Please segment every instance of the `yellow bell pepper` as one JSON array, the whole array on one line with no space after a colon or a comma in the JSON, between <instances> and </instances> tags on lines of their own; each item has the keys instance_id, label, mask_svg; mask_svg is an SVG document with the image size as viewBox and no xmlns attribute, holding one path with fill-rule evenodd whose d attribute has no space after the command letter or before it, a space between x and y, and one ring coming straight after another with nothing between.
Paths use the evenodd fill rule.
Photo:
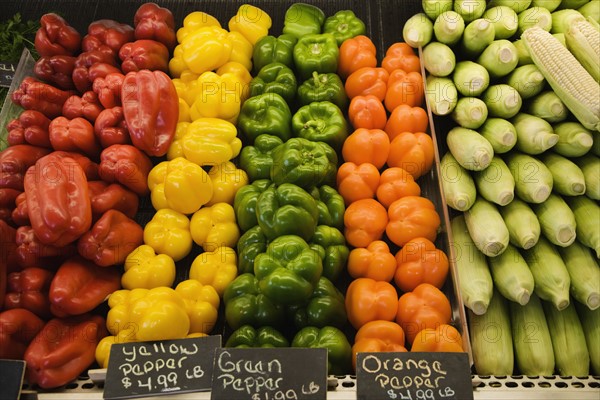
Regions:
<instances>
[{"instance_id":1,"label":"yellow bell pepper","mask_svg":"<svg viewBox=\"0 0 600 400\"><path fill-rule=\"evenodd\" d=\"M148 178L148 186L151 192L151 200L154 207L157 210L168 208L183 214L190 214L198 210L212 198L213 190L211 181L204 170L197 164L182 157L178 157L169 161L164 161L155 166L150 172ZM187 134L180 140L184 141Z\"/></svg>"},{"instance_id":2,"label":"yellow bell pepper","mask_svg":"<svg viewBox=\"0 0 600 400\"><path fill-rule=\"evenodd\" d=\"M229 62L236 62L244 66L247 70L251 70L252 66L253 44L248 41L240 32L231 31L228 36L232 44L232 50L229 58Z\"/></svg>"},{"instance_id":3,"label":"yellow bell pepper","mask_svg":"<svg viewBox=\"0 0 600 400\"><path fill-rule=\"evenodd\" d=\"M108 367L110 351L112 344L116 343L119 344L132 342L136 342L136 328L131 325L121 330L115 335L105 336L98 344L96 348L95 355L96 360L98 364L101 368L106 368Z\"/></svg>"},{"instance_id":4,"label":"yellow bell pepper","mask_svg":"<svg viewBox=\"0 0 600 400\"><path fill-rule=\"evenodd\" d=\"M237 276L237 256L234 250L229 247L221 246L211 252L205 252L197 256L192 263L189 273L190 279L194 279L205 285L209 285L213 287L221 297L225 289Z\"/></svg>"},{"instance_id":5,"label":"yellow bell pepper","mask_svg":"<svg viewBox=\"0 0 600 400\"><path fill-rule=\"evenodd\" d=\"M174 261L178 261L182 259L191 251L193 242L190 231L190 222L187 216L170 209L159 209L144 228L144 243L152 247L156 253L169 255Z\"/></svg>"},{"instance_id":6,"label":"yellow bell pepper","mask_svg":"<svg viewBox=\"0 0 600 400\"><path fill-rule=\"evenodd\" d=\"M176 34L178 43L182 42L188 34L200 28L213 26L216 27L221 28L221 24L216 18L211 15L204 12L195 11L188 14L183 20L183 26L177 30Z\"/></svg>"},{"instance_id":7,"label":"yellow bell pepper","mask_svg":"<svg viewBox=\"0 0 600 400\"><path fill-rule=\"evenodd\" d=\"M208 336L208 334L199 332L195 333L191 333L186 336L186 338L193 338L204 337Z\"/></svg>"},{"instance_id":8,"label":"yellow bell pepper","mask_svg":"<svg viewBox=\"0 0 600 400\"><path fill-rule=\"evenodd\" d=\"M179 98L183 98L188 88L188 82L183 81L181 78L175 78L171 80L175 88Z\"/></svg>"},{"instance_id":9,"label":"yellow bell pepper","mask_svg":"<svg viewBox=\"0 0 600 400\"><path fill-rule=\"evenodd\" d=\"M193 72L188 69L185 69L181 74L179 78L180 79L185 83L188 84L193 81L197 80L199 76L199 74Z\"/></svg>"},{"instance_id":10,"label":"yellow bell pepper","mask_svg":"<svg viewBox=\"0 0 600 400\"><path fill-rule=\"evenodd\" d=\"M169 71L170 77L178 78L181 74L184 71L188 68L183 58L183 49L181 45L177 45L174 49L173 53L173 57L169 61L168 65Z\"/></svg>"},{"instance_id":11,"label":"yellow bell pepper","mask_svg":"<svg viewBox=\"0 0 600 400\"><path fill-rule=\"evenodd\" d=\"M204 205L209 206L219 203L224 202L229 204L233 204L234 198L237 191L243 186L247 185L249 181L247 173L243 169L239 169L231 161L215 165L210 169L208 174L212 182L213 194L211 200Z\"/></svg>"},{"instance_id":12,"label":"yellow bell pepper","mask_svg":"<svg viewBox=\"0 0 600 400\"><path fill-rule=\"evenodd\" d=\"M259 8L248 4L244 4L239 7L237 14L230 19L228 26L230 31L236 31L242 33L247 40L253 45L262 37L268 35L268 31L272 24L272 20L268 14Z\"/></svg>"},{"instance_id":13,"label":"yellow bell pepper","mask_svg":"<svg viewBox=\"0 0 600 400\"><path fill-rule=\"evenodd\" d=\"M172 160L178 157L184 157L181 139L187 134L188 127L191 123L186 121L184 122L177 122L176 129L174 137L169 148L166 156L167 160Z\"/></svg>"},{"instance_id":14,"label":"yellow bell pepper","mask_svg":"<svg viewBox=\"0 0 600 400\"><path fill-rule=\"evenodd\" d=\"M220 302L220 298L217 292L212 286L204 285L198 281L193 279L189 279L179 283L174 290L180 295L184 302L186 311L190 319L190 333L202 333L206 334L211 332L218 318L218 310Z\"/></svg>"},{"instance_id":15,"label":"yellow bell pepper","mask_svg":"<svg viewBox=\"0 0 600 400\"><path fill-rule=\"evenodd\" d=\"M216 72L209 71L201 74L195 82L188 83L188 91L185 98L190 105L190 113L192 121L204 117L218 118L223 119L235 124L240 111L245 86L237 74L231 73L225 73L219 76ZM193 97L193 103L189 102Z\"/></svg>"},{"instance_id":16,"label":"yellow bell pepper","mask_svg":"<svg viewBox=\"0 0 600 400\"><path fill-rule=\"evenodd\" d=\"M216 118L199 118L190 124L186 125L186 133L179 132L179 123L177 128L175 137L171 145L167 154L167 158L174 156L179 157L183 156L188 160L201 166L217 164L231 160L239 154L242 146L242 142L237 136L237 130L236 126L224 120Z\"/></svg>"},{"instance_id":17,"label":"yellow bell pepper","mask_svg":"<svg viewBox=\"0 0 600 400\"><path fill-rule=\"evenodd\" d=\"M119 290L113 293L109 298L110 309L107 315L107 327L112 335L118 335L120 329L134 327L135 331L134 341L142 341L163 340L184 338L189 332L190 320L185 308L185 304L182 298L174 289L167 287L159 287L152 289Z\"/></svg>"},{"instance_id":18,"label":"yellow bell pepper","mask_svg":"<svg viewBox=\"0 0 600 400\"><path fill-rule=\"evenodd\" d=\"M194 242L202 247L206 251L211 251L220 246L235 247L240 236L240 231L236 221L235 211L231 205L226 203L218 203L209 207L204 207L193 214L190 224L190 229Z\"/></svg>"},{"instance_id":19,"label":"yellow bell pepper","mask_svg":"<svg viewBox=\"0 0 600 400\"><path fill-rule=\"evenodd\" d=\"M124 273L121 278L121 284L124 289L128 289L143 288L150 289L161 286L165 286L169 287L173 285L176 275L176 267L172 258L165 254L156 254L153 248L148 245L141 245L132 251L127 257L124 264Z\"/></svg>"},{"instance_id":20,"label":"yellow bell pepper","mask_svg":"<svg viewBox=\"0 0 600 400\"><path fill-rule=\"evenodd\" d=\"M179 45L175 47L173 57L169 63L169 69L172 76L177 77L186 69L198 74L214 70L229 61L233 46L228 31L217 26L204 26L197 29L192 30L185 35Z\"/></svg>"},{"instance_id":21,"label":"yellow bell pepper","mask_svg":"<svg viewBox=\"0 0 600 400\"><path fill-rule=\"evenodd\" d=\"M252 80L252 76L247 68L243 64L234 61L230 61L217 69L216 73L219 75L222 75L226 73L232 73L238 77L240 81L244 86L249 85L250 81Z\"/></svg>"}]
</instances>

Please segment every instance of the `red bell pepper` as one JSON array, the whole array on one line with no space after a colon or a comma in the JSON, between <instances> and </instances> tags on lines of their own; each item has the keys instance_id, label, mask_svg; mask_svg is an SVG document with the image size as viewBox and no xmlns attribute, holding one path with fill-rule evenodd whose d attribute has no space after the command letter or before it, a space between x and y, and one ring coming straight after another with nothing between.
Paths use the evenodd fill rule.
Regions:
<instances>
[{"instance_id":1,"label":"red bell pepper","mask_svg":"<svg viewBox=\"0 0 600 400\"><path fill-rule=\"evenodd\" d=\"M7 277L8 271L16 269L16 244L15 240L16 234L16 230L7 224L4 220L0 220L0 308L2 308L5 296L7 285Z\"/></svg>"},{"instance_id":2,"label":"red bell pepper","mask_svg":"<svg viewBox=\"0 0 600 400\"><path fill-rule=\"evenodd\" d=\"M52 84L57 87L64 90L71 90L75 88L72 78L72 74L75 66L76 57L67 55L56 55L54 56L41 57L35 64L33 73L34 72L35 76L42 80Z\"/></svg>"},{"instance_id":3,"label":"red bell pepper","mask_svg":"<svg viewBox=\"0 0 600 400\"><path fill-rule=\"evenodd\" d=\"M76 255L66 261L58 268L50 285L49 296L50 308L53 314L57 316L80 315L92 310L105 301L110 294L121 288L119 270L115 268L103 268Z\"/></svg>"},{"instance_id":4,"label":"red bell pepper","mask_svg":"<svg viewBox=\"0 0 600 400\"><path fill-rule=\"evenodd\" d=\"M99 50L105 52L109 52L114 55L118 54L120 48L126 43L134 40L134 30L132 26L108 19L102 19L93 22L88 26L88 30L82 41L82 51L86 51Z\"/></svg>"},{"instance_id":5,"label":"red bell pepper","mask_svg":"<svg viewBox=\"0 0 600 400\"><path fill-rule=\"evenodd\" d=\"M19 360L23 359L26 349L34 338L44 326L44 321L30 311L25 309L15 309L7 310L0 313L0 359L12 359Z\"/></svg>"},{"instance_id":6,"label":"red bell pepper","mask_svg":"<svg viewBox=\"0 0 600 400\"><path fill-rule=\"evenodd\" d=\"M90 68L96 64L101 63L116 67L117 65L115 56L110 53L106 53L99 50L92 50L80 54L77 58L73 72L73 81L77 89L82 93L92 89L93 78L96 78L97 76L90 77ZM94 73L98 74L98 70ZM105 65L103 68L106 69Z\"/></svg>"},{"instance_id":7,"label":"red bell pepper","mask_svg":"<svg viewBox=\"0 0 600 400\"><path fill-rule=\"evenodd\" d=\"M93 125L86 119L79 117L70 120L65 117L61 116L54 119L50 124L49 130L50 140L54 149L57 150L79 152L91 157L96 158L99 154L101 150L100 146L96 139Z\"/></svg>"},{"instance_id":8,"label":"red bell pepper","mask_svg":"<svg viewBox=\"0 0 600 400\"><path fill-rule=\"evenodd\" d=\"M84 118L93 123L101 112L103 108L99 101L97 94L93 91L87 91L80 96L76 95L69 97L63 106L62 115L70 120L79 117Z\"/></svg>"},{"instance_id":9,"label":"red bell pepper","mask_svg":"<svg viewBox=\"0 0 600 400\"><path fill-rule=\"evenodd\" d=\"M125 120L128 126L132 142L135 146L150 156L164 156L167 152L174 137L179 111L178 95L172 82L168 75L161 71L153 71L143 70L138 72L130 72L126 75L123 83L121 97Z\"/></svg>"},{"instance_id":10,"label":"red bell pepper","mask_svg":"<svg viewBox=\"0 0 600 400\"><path fill-rule=\"evenodd\" d=\"M0 219L8 222L12 222L12 215L13 211L16 207L16 202L17 198L22 192L18 190L9 188L0 188Z\"/></svg>"},{"instance_id":11,"label":"red bell pepper","mask_svg":"<svg viewBox=\"0 0 600 400\"><path fill-rule=\"evenodd\" d=\"M48 295L50 286L54 273L46 269L35 267L26 268L21 271L8 274L8 279L7 292L5 296L4 305L6 309L13 309L22 308L30 311L43 319L47 319L51 317L50 308L50 303Z\"/></svg>"},{"instance_id":12,"label":"red bell pepper","mask_svg":"<svg viewBox=\"0 0 600 400\"><path fill-rule=\"evenodd\" d=\"M93 180L99 180L99 172L98 174L99 165L91 160L87 157L82 154L77 152L62 151L58 151L58 150L53 152L54 155L61 158L69 158L73 160L83 169L85 174L88 181ZM67 164L72 161L71 160L67 160Z\"/></svg>"},{"instance_id":13,"label":"red bell pepper","mask_svg":"<svg viewBox=\"0 0 600 400\"><path fill-rule=\"evenodd\" d=\"M124 118L122 107L118 106L103 110L95 121L94 128L95 133L102 147L106 148L116 144L131 144L131 141L128 128Z\"/></svg>"},{"instance_id":14,"label":"red bell pepper","mask_svg":"<svg viewBox=\"0 0 600 400\"><path fill-rule=\"evenodd\" d=\"M17 228L15 241L16 243L17 262L20 267L25 268L43 265L44 267L48 268L53 260L70 256L76 253L76 249L74 244L58 247L41 243L35 234L31 226L28 225Z\"/></svg>"},{"instance_id":15,"label":"red bell pepper","mask_svg":"<svg viewBox=\"0 0 600 400\"><path fill-rule=\"evenodd\" d=\"M26 376L28 383L37 385L44 389L55 388L66 384L75 379L95 361L95 350L99 341L107 335L104 318L96 315L85 314L80 316L65 318L55 318L46 323L42 329L27 348L24 355L24 359L27 363Z\"/></svg>"},{"instance_id":16,"label":"red bell pepper","mask_svg":"<svg viewBox=\"0 0 600 400\"><path fill-rule=\"evenodd\" d=\"M109 183L117 182L141 196L147 195L149 192L147 181L149 172L152 168L152 162L149 157L137 148L133 146L125 144L115 144L103 150L100 157L99 174L101 179Z\"/></svg>"},{"instance_id":17,"label":"red bell pepper","mask_svg":"<svg viewBox=\"0 0 600 400\"><path fill-rule=\"evenodd\" d=\"M162 43L172 52L176 44L175 22L173 14L169 9L158 6L156 3L149 2L144 4L139 7L134 16L135 36L135 40L144 39L148 39L155 40Z\"/></svg>"},{"instance_id":18,"label":"red bell pepper","mask_svg":"<svg viewBox=\"0 0 600 400\"><path fill-rule=\"evenodd\" d=\"M119 72L110 73L103 77L96 78L93 82L93 91L97 94L100 104L106 109L121 105L121 90L123 82L125 76Z\"/></svg>"},{"instance_id":19,"label":"red bell pepper","mask_svg":"<svg viewBox=\"0 0 600 400\"><path fill-rule=\"evenodd\" d=\"M27 76L21 83L18 88L11 95L11 100L16 104L27 110L32 110L39 111L47 117L51 119L61 115L63 106L65 102L70 96L74 94L72 91L65 91L57 88L49 84L44 83L32 77Z\"/></svg>"},{"instance_id":20,"label":"red bell pepper","mask_svg":"<svg viewBox=\"0 0 600 400\"><path fill-rule=\"evenodd\" d=\"M60 247L73 242L90 229L91 225L91 204L88 192L87 179L84 170L76 160L66 155L52 153L39 159L26 175L24 185L27 196L27 204L30 220L36 236L42 243Z\"/></svg>"},{"instance_id":21,"label":"red bell pepper","mask_svg":"<svg viewBox=\"0 0 600 400\"><path fill-rule=\"evenodd\" d=\"M40 112L32 110L24 110L17 119L12 120L7 127L9 134L7 140L11 146L18 144L30 144L36 146L51 148L51 144L49 138L48 128L50 123L50 119Z\"/></svg>"},{"instance_id":22,"label":"red bell pepper","mask_svg":"<svg viewBox=\"0 0 600 400\"><path fill-rule=\"evenodd\" d=\"M34 41L36 51L42 56L67 55L71 56L79 51L81 43L81 35L61 17L54 13L47 13L40 18L40 27L37 31Z\"/></svg>"},{"instance_id":23,"label":"red bell pepper","mask_svg":"<svg viewBox=\"0 0 600 400\"><path fill-rule=\"evenodd\" d=\"M26 203L26 196L25 192L20 192L20 194L16 197L15 202L15 206L11 213L11 219L15 225L20 226L30 225L29 217L27 208ZM5 189L0 189L0 191L3 190Z\"/></svg>"},{"instance_id":24,"label":"red bell pepper","mask_svg":"<svg viewBox=\"0 0 600 400\"><path fill-rule=\"evenodd\" d=\"M93 83L96 79L105 77L109 74L117 73L121 74L121 69L113 65L106 63L96 63L91 66L88 70L88 76L89 80Z\"/></svg>"},{"instance_id":25,"label":"red bell pepper","mask_svg":"<svg viewBox=\"0 0 600 400\"><path fill-rule=\"evenodd\" d=\"M6 141L8 144L8 146L12 146L22 144L27 144L24 135L24 130L18 118L14 118L9 121L6 127L7 132Z\"/></svg>"},{"instance_id":26,"label":"red bell pepper","mask_svg":"<svg viewBox=\"0 0 600 400\"><path fill-rule=\"evenodd\" d=\"M23 191L24 187L24 178L27 171L31 166L35 164L38 159L50 153L51 149L25 144L9 146L0 153L0 188L11 188Z\"/></svg>"},{"instance_id":27,"label":"red bell pepper","mask_svg":"<svg viewBox=\"0 0 600 400\"><path fill-rule=\"evenodd\" d=\"M130 253L139 246L143 244L143 228L132 219L121 212L116 210L107 210L94 225L91 230L82 236L78 242L78 250L80 255L89 260L102 267L107 267L118 264L122 264Z\"/></svg>"},{"instance_id":28,"label":"red bell pepper","mask_svg":"<svg viewBox=\"0 0 600 400\"><path fill-rule=\"evenodd\" d=\"M110 184L100 180L88 182L88 188L91 201L93 220L97 221L103 214L112 209L117 210L121 212L130 218L134 218L138 210L139 202L139 197L134 193L118 183L114 183Z\"/></svg>"},{"instance_id":29,"label":"red bell pepper","mask_svg":"<svg viewBox=\"0 0 600 400\"><path fill-rule=\"evenodd\" d=\"M169 55L169 51L165 45L155 40L142 39L134 42L127 43L119 50L119 58L122 60L121 67L124 73L134 71L138 71L142 69L157 70L168 72Z\"/></svg>"}]
</instances>

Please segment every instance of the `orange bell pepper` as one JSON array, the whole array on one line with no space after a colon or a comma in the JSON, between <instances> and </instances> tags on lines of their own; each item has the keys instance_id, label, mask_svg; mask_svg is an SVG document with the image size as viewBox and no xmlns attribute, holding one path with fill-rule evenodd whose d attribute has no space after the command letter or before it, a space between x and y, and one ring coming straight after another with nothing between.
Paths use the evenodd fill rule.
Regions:
<instances>
[{"instance_id":1,"label":"orange bell pepper","mask_svg":"<svg viewBox=\"0 0 600 400\"><path fill-rule=\"evenodd\" d=\"M424 108L416 106L412 107L407 104L401 104L392 110L384 129L389 136L390 141L403 132L426 132L429 124L429 121L427 113Z\"/></svg>"},{"instance_id":2,"label":"orange bell pepper","mask_svg":"<svg viewBox=\"0 0 600 400\"><path fill-rule=\"evenodd\" d=\"M394 243L400 246L404 246L411 240L418 237L423 237L428 239L433 242L436 238L438 229L441 222L440 217L435 209L435 205L428 199L420 196L405 196L394 202L388 207L388 215L389 221L386 228L386 232L389 239Z\"/></svg>"},{"instance_id":3,"label":"orange bell pepper","mask_svg":"<svg viewBox=\"0 0 600 400\"><path fill-rule=\"evenodd\" d=\"M412 292L406 292L399 298L397 310L396 321L404 330L408 340L412 343L419 332L424 329L431 328L435 328L442 324L446 324L450 322L452 312L449 300L441 290L430 284L426 283L422 283L415 288Z\"/></svg>"},{"instance_id":4,"label":"orange bell pepper","mask_svg":"<svg viewBox=\"0 0 600 400\"><path fill-rule=\"evenodd\" d=\"M359 128L354 131L344 142L342 149L342 153L344 160L356 163L356 164L369 163L373 164L377 169L381 169L385 164L389 155L390 145L390 140L386 132L380 129L373 129Z\"/></svg>"},{"instance_id":5,"label":"orange bell pepper","mask_svg":"<svg viewBox=\"0 0 600 400\"><path fill-rule=\"evenodd\" d=\"M418 72L406 72L403 70L399 69L390 73L388 80L386 93L384 101L386 109L391 112L398 106L402 104L406 104L413 107L422 105L424 99L423 76Z\"/></svg>"},{"instance_id":6,"label":"orange bell pepper","mask_svg":"<svg viewBox=\"0 0 600 400\"><path fill-rule=\"evenodd\" d=\"M358 247L366 247L373 241L381 239L388 223L388 216L385 209L380 203L373 199L361 199L350 204L346 209L344 216L345 234L346 240L351 246Z\"/></svg>"},{"instance_id":7,"label":"orange bell pepper","mask_svg":"<svg viewBox=\"0 0 600 400\"><path fill-rule=\"evenodd\" d=\"M399 167L392 167L385 169L381 176L376 193L378 201L387 208L395 201L406 196L420 196L420 187L414 180L413 176L403 169Z\"/></svg>"},{"instance_id":8,"label":"orange bell pepper","mask_svg":"<svg viewBox=\"0 0 600 400\"><path fill-rule=\"evenodd\" d=\"M385 95L387 91L387 84L389 77L389 72L383 68L365 67L355 71L346 79L345 88L347 96L351 99L360 95L373 95L382 101L385 99Z\"/></svg>"},{"instance_id":9,"label":"orange bell pepper","mask_svg":"<svg viewBox=\"0 0 600 400\"><path fill-rule=\"evenodd\" d=\"M340 47L338 63L338 74L344 79L357 70L364 67L374 67L377 65L376 52L376 48L370 38L364 35L361 35L345 40Z\"/></svg>"},{"instance_id":10,"label":"orange bell pepper","mask_svg":"<svg viewBox=\"0 0 600 400\"><path fill-rule=\"evenodd\" d=\"M395 70L401 69L407 72L421 72L420 58L415 53L414 49L404 42L393 43L387 50L382 62L381 66L391 73Z\"/></svg>"},{"instance_id":11,"label":"orange bell pepper","mask_svg":"<svg viewBox=\"0 0 600 400\"><path fill-rule=\"evenodd\" d=\"M351 277L356 279L361 277L373 279L377 281L385 281L390 282L393 278L397 267L397 263L395 258L390 251L389 247L385 241L377 240L372 242L365 248L355 248L350 252L347 265L348 271Z\"/></svg>"},{"instance_id":12,"label":"orange bell pepper","mask_svg":"<svg viewBox=\"0 0 600 400\"><path fill-rule=\"evenodd\" d=\"M430 171L433 165L434 157L434 147L433 142L430 136L423 132L418 132L414 133L408 132L402 132L393 139L390 144L390 151L387 162L389 167L400 167L407 171L416 179Z\"/></svg>"},{"instance_id":13,"label":"orange bell pepper","mask_svg":"<svg viewBox=\"0 0 600 400\"><path fill-rule=\"evenodd\" d=\"M383 103L375 95L367 95L365 96L356 96L351 101L348 110L348 116L351 123L354 128L381 129L385 127L387 120L387 115Z\"/></svg>"},{"instance_id":14,"label":"orange bell pepper","mask_svg":"<svg viewBox=\"0 0 600 400\"><path fill-rule=\"evenodd\" d=\"M381 320L377 320L368 322L360 328L356 334L354 344L352 347L352 357L353 369L356 370L356 357L358 352L407 352L405 345L405 337L403 329L396 322Z\"/></svg>"},{"instance_id":15,"label":"orange bell pepper","mask_svg":"<svg viewBox=\"0 0 600 400\"><path fill-rule=\"evenodd\" d=\"M370 321L380 320L393 321L397 314L398 310L398 296L395 288L391 283L383 281L378 281L368 278L358 278L351 282L346 292L345 303L348 319L354 328L358 329Z\"/></svg>"},{"instance_id":16,"label":"orange bell pepper","mask_svg":"<svg viewBox=\"0 0 600 400\"><path fill-rule=\"evenodd\" d=\"M434 243L427 239L421 237L410 240L396 255L397 268L395 272L394 279L395 283L401 290L406 292L414 290L420 283L429 283L441 289L447 277L449 264L446 254L441 250L435 247Z\"/></svg>"},{"instance_id":17,"label":"orange bell pepper","mask_svg":"<svg viewBox=\"0 0 600 400\"><path fill-rule=\"evenodd\" d=\"M380 177L379 170L373 164L365 163L358 165L353 162L346 162L339 167L337 174L337 182L338 192L344 199L346 206L358 200L373 198L379 184Z\"/></svg>"},{"instance_id":18,"label":"orange bell pepper","mask_svg":"<svg viewBox=\"0 0 600 400\"><path fill-rule=\"evenodd\" d=\"M458 330L452 326L447 324L441 324L434 328L421 330L416 336L412 343L411 352L463 352L465 351L462 346L462 337Z\"/></svg>"}]
</instances>

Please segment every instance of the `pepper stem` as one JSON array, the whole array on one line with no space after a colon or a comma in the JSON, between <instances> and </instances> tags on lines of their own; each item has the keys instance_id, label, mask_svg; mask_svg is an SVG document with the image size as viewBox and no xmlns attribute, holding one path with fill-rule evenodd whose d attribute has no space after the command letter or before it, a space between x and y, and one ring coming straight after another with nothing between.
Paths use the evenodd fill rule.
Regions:
<instances>
[{"instance_id":1,"label":"pepper stem","mask_svg":"<svg viewBox=\"0 0 600 400\"><path fill-rule=\"evenodd\" d=\"M322 86L322 84L319 78L319 75L317 71L313 71L312 74L314 85L314 86L318 88Z\"/></svg>"}]
</instances>

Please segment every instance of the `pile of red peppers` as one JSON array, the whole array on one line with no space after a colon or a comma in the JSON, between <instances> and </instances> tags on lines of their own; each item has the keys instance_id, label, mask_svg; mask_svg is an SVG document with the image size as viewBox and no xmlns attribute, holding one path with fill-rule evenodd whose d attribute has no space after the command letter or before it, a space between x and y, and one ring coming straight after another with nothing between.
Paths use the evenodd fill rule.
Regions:
<instances>
[{"instance_id":1,"label":"pile of red peppers","mask_svg":"<svg viewBox=\"0 0 600 400\"><path fill-rule=\"evenodd\" d=\"M25 78L12 96L12 101L26 110L8 124L7 148L0 153L0 311L0 358L23 359L27 362L26 380L43 388L59 387L75 379L94 363L97 343L108 334L105 319L93 312L113 292L121 288L120 266L131 251L143 243L143 228L134 220L141 196L149 195L147 177L153 164L151 158L165 155L173 139L178 118L178 96L167 72L170 54L176 43L174 18L170 10L146 2L134 15L133 26L106 19L93 22L83 37L61 17L52 13L42 16L35 40L35 48L41 56L35 65L34 76Z\"/></svg>"}]
</instances>

